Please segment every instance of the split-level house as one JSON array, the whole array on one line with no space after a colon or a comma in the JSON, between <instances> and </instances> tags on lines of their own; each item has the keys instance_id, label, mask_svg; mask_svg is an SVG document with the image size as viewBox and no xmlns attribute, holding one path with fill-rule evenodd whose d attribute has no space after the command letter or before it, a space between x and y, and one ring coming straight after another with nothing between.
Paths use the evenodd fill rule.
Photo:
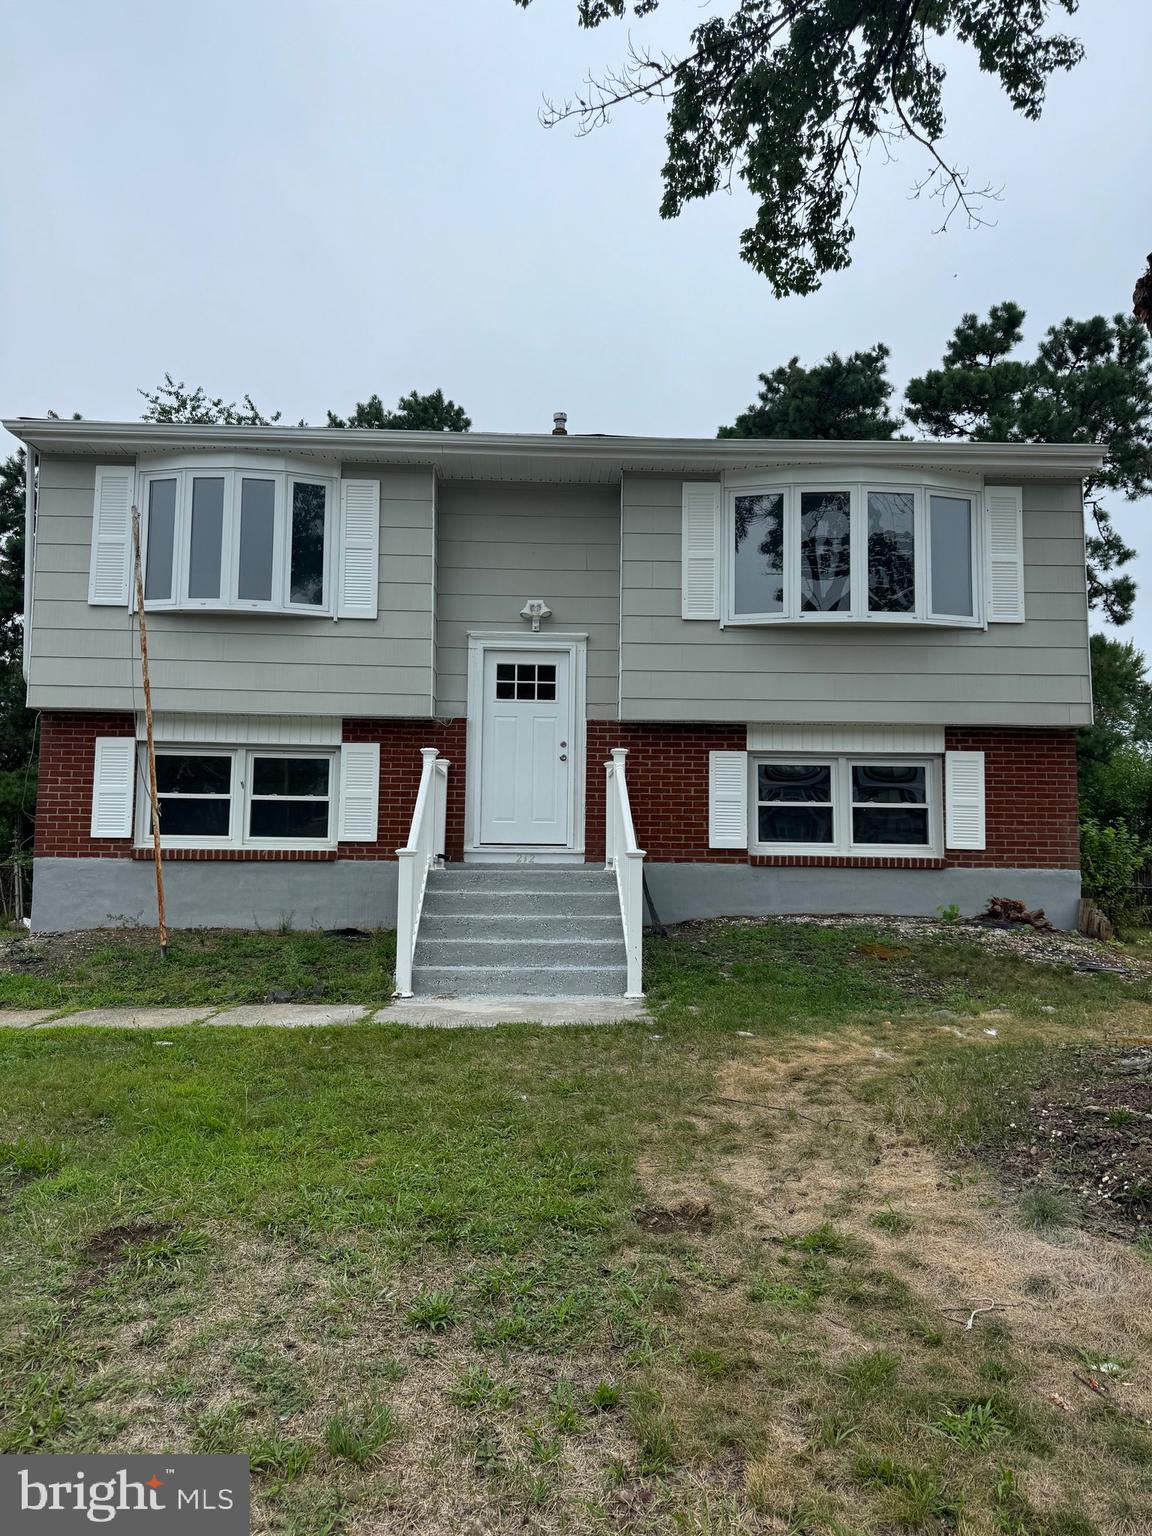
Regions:
<instances>
[{"instance_id":1,"label":"split-level house","mask_svg":"<svg viewBox=\"0 0 1152 1536\"><path fill-rule=\"evenodd\" d=\"M1075 730L1092 720L1081 479L1101 462L1094 447L974 443L714 440L574 435L455 434L18 419L4 425L29 448L26 668L29 706L41 714L32 927L56 931L152 920L154 895L141 645L149 650L159 829L173 926L401 927L400 990L422 989L456 990L480 955L525 961L517 990L572 990L568 950L515 949L518 936L581 945L586 913L616 966L622 921L632 957L639 953L639 880L664 923L719 914L976 912L993 894L1017 897L1071 925L1079 896ZM135 599L132 508L139 508L143 614Z\"/></svg>"}]
</instances>

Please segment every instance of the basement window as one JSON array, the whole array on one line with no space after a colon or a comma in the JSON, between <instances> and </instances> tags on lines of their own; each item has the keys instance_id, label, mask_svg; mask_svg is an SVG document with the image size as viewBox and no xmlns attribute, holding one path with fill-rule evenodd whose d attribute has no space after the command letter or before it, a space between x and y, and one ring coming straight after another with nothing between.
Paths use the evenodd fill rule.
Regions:
<instances>
[{"instance_id":1,"label":"basement window","mask_svg":"<svg viewBox=\"0 0 1152 1536\"><path fill-rule=\"evenodd\" d=\"M752 851L767 854L936 856L942 848L939 759L870 759L846 756L794 756L751 758Z\"/></svg>"},{"instance_id":2,"label":"basement window","mask_svg":"<svg viewBox=\"0 0 1152 1536\"><path fill-rule=\"evenodd\" d=\"M162 845L168 847L197 847L286 848L331 846L335 839L334 753L260 750L162 747L156 751L157 798ZM136 841L146 845L152 835L147 793L138 796L140 814ZM141 782L147 786L147 764L141 747Z\"/></svg>"},{"instance_id":3,"label":"basement window","mask_svg":"<svg viewBox=\"0 0 1152 1536\"><path fill-rule=\"evenodd\" d=\"M142 477L142 529L145 609L200 609L315 614L332 612L336 478L320 474L251 468L203 467L147 472Z\"/></svg>"}]
</instances>

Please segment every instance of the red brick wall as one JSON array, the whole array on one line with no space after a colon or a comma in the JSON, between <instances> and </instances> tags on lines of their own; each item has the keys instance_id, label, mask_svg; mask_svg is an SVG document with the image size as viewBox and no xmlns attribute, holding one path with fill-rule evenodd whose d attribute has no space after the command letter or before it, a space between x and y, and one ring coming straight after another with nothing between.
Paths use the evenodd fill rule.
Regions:
<instances>
[{"instance_id":1,"label":"red brick wall","mask_svg":"<svg viewBox=\"0 0 1152 1536\"><path fill-rule=\"evenodd\" d=\"M822 866L1078 868L1075 732L1071 730L992 728L948 728L946 748L986 753L986 850L949 853L944 861L831 859L823 855L755 858L756 864ZM627 774L638 841L654 862L747 863L747 853L708 848L708 753L713 750L744 750L747 735L743 726L636 724L588 721L586 851L589 862L604 858L604 764L612 747L628 747ZM371 844L341 843L338 851L262 852L197 850L172 857L244 859L388 859L405 842L420 777L422 746L435 746L451 762L445 847L450 860L463 856L466 721L351 719L344 721L343 740L381 743L380 815L377 840ZM44 712L41 721L41 748L35 850L38 857L132 857L132 839L92 839L89 832L95 737L134 735L132 715Z\"/></svg>"},{"instance_id":2,"label":"red brick wall","mask_svg":"<svg viewBox=\"0 0 1152 1536\"><path fill-rule=\"evenodd\" d=\"M588 721L588 777L586 823L586 857L590 861L604 857L605 776L604 764L612 747L627 747L626 774L637 841L650 860L664 862L747 863L747 854L737 850L714 850L708 848L708 807L709 751L746 749L746 726L635 724Z\"/></svg>"},{"instance_id":3,"label":"red brick wall","mask_svg":"<svg viewBox=\"0 0 1152 1536\"><path fill-rule=\"evenodd\" d=\"M375 843L341 843L337 854L329 850L171 850L165 856L171 860L309 861L394 858L396 848L405 844L421 773L420 748L435 745L451 762L446 834L448 857L459 859L463 849L465 721L456 719L445 724L425 720L345 720L343 740L381 742L381 779L378 836ZM96 737L135 735L133 715L45 712L42 716L35 852L38 857L134 857L132 838L95 840L89 835Z\"/></svg>"},{"instance_id":4,"label":"red brick wall","mask_svg":"<svg viewBox=\"0 0 1152 1536\"><path fill-rule=\"evenodd\" d=\"M976 750L985 752L986 849L973 852L949 852L947 862L952 866L1016 868L1079 868L1076 732L1071 729L988 728L949 728L946 732L946 750Z\"/></svg>"},{"instance_id":5,"label":"red brick wall","mask_svg":"<svg viewBox=\"0 0 1152 1536\"><path fill-rule=\"evenodd\" d=\"M40 723L40 745L34 851L37 857L129 857L132 839L93 839L90 834L95 745L97 736L134 736L134 718L130 713L98 714L79 712L43 712Z\"/></svg>"},{"instance_id":6,"label":"red brick wall","mask_svg":"<svg viewBox=\"0 0 1152 1536\"><path fill-rule=\"evenodd\" d=\"M447 721L418 720L345 719L343 729L343 741L381 743L381 774L378 835L375 843L340 843L339 856L348 859L394 858L396 849L406 844L422 768L421 747L436 747L450 763L446 823L446 857L452 861L462 858L464 833L466 720L460 718Z\"/></svg>"}]
</instances>

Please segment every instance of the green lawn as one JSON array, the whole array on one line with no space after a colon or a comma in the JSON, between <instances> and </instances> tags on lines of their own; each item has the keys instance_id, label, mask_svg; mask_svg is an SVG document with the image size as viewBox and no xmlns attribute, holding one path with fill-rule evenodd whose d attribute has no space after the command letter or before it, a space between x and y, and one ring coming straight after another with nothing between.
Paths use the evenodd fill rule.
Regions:
<instances>
[{"instance_id":1,"label":"green lawn","mask_svg":"<svg viewBox=\"0 0 1152 1536\"><path fill-rule=\"evenodd\" d=\"M557 1531L872 1536L899 1531L1121 1536L1152 1502L1152 1443L1147 1430L1152 1269L1135 1246L1051 1224L1042 1232L965 1150L999 1133L1057 1045L1152 1032L1149 986L987 955L961 938L897 940L859 928L712 924L648 944L654 1026L422 1032L366 1025L332 1030L0 1031L0 1450L242 1449L253 1457L257 1529L293 1533ZM385 941L263 934L177 937L165 966L134 940L55 957L51 974L8 973L9 1003L250 1001L271 987L307 991L319 966L330 999L372 1002L387 965ZM1123 1382L1108 1401L1075 1382L1113 1357ZM1003 1305L965 1330L967 1295L985 1289ZM1000 1004L1011 1014L990 1037L975 1015Z\"/></svg>"}]
</instances>

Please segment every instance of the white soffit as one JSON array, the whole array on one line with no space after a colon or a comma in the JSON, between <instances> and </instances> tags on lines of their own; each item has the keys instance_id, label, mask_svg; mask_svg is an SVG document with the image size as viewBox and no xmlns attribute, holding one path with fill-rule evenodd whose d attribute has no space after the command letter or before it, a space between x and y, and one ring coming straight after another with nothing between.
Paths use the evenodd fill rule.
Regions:
<instances>
[{"instance_id":1,"label":"white soffit","mask_svg":"<svg viewBox=\"0 0 1152 1536\"><path fill-rule=\"evenodd\" d=\"M945 728L930 726L865 726L748 724L748 745L749 751L812 753L816 752L905 754L942 753L945 748Z\"/></svg>"},{"instance_id":2,"label":"white soffit","mask_svg":"<svg viewBox=\"0 0 1152 1536\"><path fill-rule=\"evenodd\" d=\"M163 713L154 715L154 738L157 742L188 744L302 747L329 747L341 745L342 723L341 718ZM136 719L136 738L143 741L146 736L145 717L138 713Z\"/></svg>"}]
</instances>

